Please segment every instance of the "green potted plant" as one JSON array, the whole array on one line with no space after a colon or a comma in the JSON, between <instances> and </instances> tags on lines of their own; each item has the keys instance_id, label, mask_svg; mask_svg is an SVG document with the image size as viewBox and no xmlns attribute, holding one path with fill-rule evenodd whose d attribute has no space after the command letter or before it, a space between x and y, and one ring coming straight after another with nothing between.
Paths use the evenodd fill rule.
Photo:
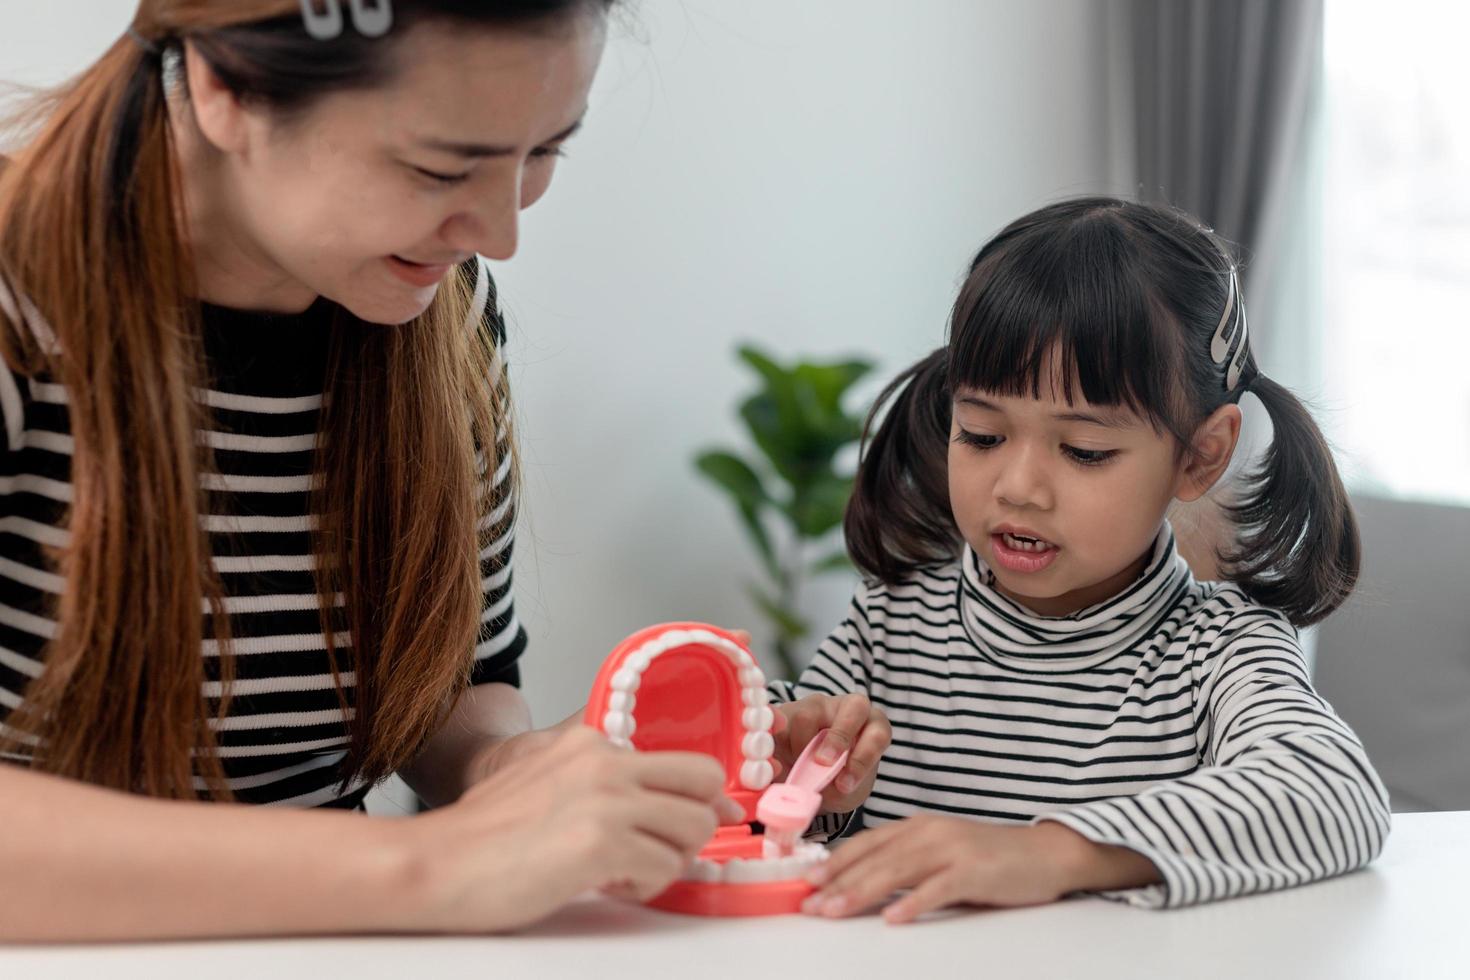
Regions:
<instances>
[{"instance_id":1,"label":"green potted plant","mask_svg":"<svg viewBox=\"0 0 1470 980\"><path fill-rule=\"evenodd\" d=\"M853 474L839 470L837 457L843 449L861 439L864 414L847 411L843 404L851 387L873 369L869 362L860 360L782 364L761 350L749 345L740 347L737 355L759 375L760 387L740 403L739 413L758 451L747 456L721 447L701 451L696 458L696 468L730 497L761 563L767 581L750 583L748 593L774 629L773 659L785 677L795 677L800 666L795 660L799 643L811 633L797 606L802 583L810 576L852 567L839 537L830 540L840 527L853 482Z\"/></svg>"}]
</instances>

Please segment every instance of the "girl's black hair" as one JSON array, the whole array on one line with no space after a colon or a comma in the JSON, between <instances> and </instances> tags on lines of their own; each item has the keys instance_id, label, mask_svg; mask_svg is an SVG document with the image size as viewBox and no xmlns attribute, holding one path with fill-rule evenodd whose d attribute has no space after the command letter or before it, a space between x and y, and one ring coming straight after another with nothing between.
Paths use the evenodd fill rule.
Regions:
<instances>
[{"instance_id":1,"label":"girl's black hair","mask_svg":"<svg viewBox=\"0 0 1470 980\"><path fill-rule=\"evenodd\" d=\"M1196 429L1213 411L1251 391L1271 416L1275 436L1259 467L1246 475L1239 496L1225 507L1238 529L1237 541L1218 554L1226 575L1256 602L1282 611L1297 626L1317 622L1341 605L1356 583L1361 556L1356 522L1329 447L1308 410L1291 392L1260 374L1249 346L1234 257L1228 244L1194 218L1173 208L1094 196L1060 202L1019 218L987 243L975 258L952 311L949 343L907 370L883 392L869 417L863 456L844 524L850 554L863 573L893 583L923 565L952 560L962 544L948 500L947 459L953 392L959 388L1035 397L1055 383L1069 402L1078 393L1090 404L1130 408L1188 452Z\"/></svg>"}]
</instances>

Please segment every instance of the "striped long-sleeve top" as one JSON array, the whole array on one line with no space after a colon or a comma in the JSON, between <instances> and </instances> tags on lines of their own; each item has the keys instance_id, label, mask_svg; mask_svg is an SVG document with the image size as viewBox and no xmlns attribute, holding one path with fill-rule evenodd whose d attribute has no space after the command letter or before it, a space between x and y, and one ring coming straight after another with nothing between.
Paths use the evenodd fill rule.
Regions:
<instances>
[{"instance_id":1,"label":"striped long-sleeve top","mask_svg":"<svg viewBox=\"0 0 1470 980\"><path fill-rule=\"evenodd\" d=\"M1165 526L1141 579L1109 601L1061 618L1038 617L996 591L986 565L968 548L954 564L924 570L895 585L868 584L858 590L845 621L826 639L796 685L772 685L776 698L864 691L893 725L893 744L881 761L873 791L854 823L865 828L928 811L1012 824L1056 820L1095 842L1131 848L1156 864L1164 883L1107 894L1143 907L1175 907L1299 884L1360 868L1379 853L1389 828L1388 797L1355 735L1312 688L1294 629L1279 613L1253 604L1235 585L1195 582Z\"/></svg>"},{"instance_id":2,"label":"striped long-sleeve top","mask_svg":"<svg viewBox=\"0 0 1470 980\"><path fill-rule=\"evenodd\" d=\"M210 387L202 393L211 420L201 437L212 449L213 471L200 474L208 497L204 521L225 595L236 667L229 713L216 727L216 739L230 788L239 802L299 806L358 807L369 786L341 785L348 738L343 706L336 692L319 610L311 538L316 519L309 506L333 307L321 299L301 315L269 315L204 305L201 316ZM42 554L46 547L66 545L72 454L67 391L49 378L13 374L0 359L0 401L5 425L0 457L0 724L21 701L28 683L44 671L44 646L55 630L54 600L65 584ZM464 655L473 659L471 683L519 683L518 659L527 644L510 596L512 536L509 532L480 552L484 610L478 645ZM499 342L504 337L488 269L480 260L464 267L464 275L477 277L477 306L466 329L476 329L483 316ZM204 695L212 708L221 694L216 644L206 638ZM347 711L351 712L353 677L346 661L350 636L344 627L335 634ZM9 317L35 320L24 300L0 285L0 301ZM488 478L498 488L510 469L504 463ZM205 637L212 635L212 620L205 617ZM503 443L495 458L509 462ZM8 760L25 763L23 753Z\"/></svg>"}]
</instances>

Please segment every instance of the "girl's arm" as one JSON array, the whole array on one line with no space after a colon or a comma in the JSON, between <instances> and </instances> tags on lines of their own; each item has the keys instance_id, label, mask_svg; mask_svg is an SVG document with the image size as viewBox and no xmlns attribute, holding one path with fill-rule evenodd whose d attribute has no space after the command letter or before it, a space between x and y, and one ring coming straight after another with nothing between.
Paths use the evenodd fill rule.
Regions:
<instances>
[{"instance_id":1,"label":"girl's arm","mask_svg":"<svg viewBox=\"0 0 1470 980\"><path fill-rule=\"evenodd\" d=\"M1364 866L1379 854L1390 827L1389 800L1357 737L1311 687L1293 630L1276 615L1264 620L1257 615L1225 641L1202 682L1201 737L1207 741L1201 768L1188 776L1157 785L1137 795L1096 802L1045 815L1038 819L1061 823L1096 844L1128 848L1150 859L1164 883L1118 894L1133 904L1150 907L1175 907L1295 885L1336 875Z\"/></svg>"}]
</instances>

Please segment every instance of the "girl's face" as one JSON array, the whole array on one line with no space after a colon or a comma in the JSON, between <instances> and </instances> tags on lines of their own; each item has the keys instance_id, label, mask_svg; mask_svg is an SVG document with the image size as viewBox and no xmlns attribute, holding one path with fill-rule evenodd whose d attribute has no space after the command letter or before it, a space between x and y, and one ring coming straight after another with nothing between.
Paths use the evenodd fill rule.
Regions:
<instances>
[{"instance_id":1,"label":"girl's face","mask_svg":"<svg viewBox=\"0 0 1470 980\"><path fill-rule=\"evenodd\" d=\"M1155 432L1148 422L1126 409L1091 406L1075 391L1070 405L1055 383L1038 398L1016 397L962 388L955 397L948 457L949 486L954 517L964 538L994 572L997 589L1039 615L1061 617L1114 596L1141 573L1168 506L1175 496L1193 496L1192 469L1177 457L1175 439Z\"/></svg>"},{"instance_id":2,"label":"girl's face","mask_svg":"<svg viewBox=\"0 0 1470 980\"><path fill-rule=\"evenodd\" d=\"M294 118L278 118L265 109L242 105L220 86L196 52L186 55L198 153L183 152L193 241L204 298L232 305L277 309L301 309L322 294L369 322L402 323L424 312L449 270L477 253L504 260L516 250L518 212L542 197L551 181L560 145L579 124L604 43L603 17L593 13L575 15L548 31L456 27L434 22L421 23L394 41L399 74L385 87L328 94Z\"/></svg>"}]
</instances>

